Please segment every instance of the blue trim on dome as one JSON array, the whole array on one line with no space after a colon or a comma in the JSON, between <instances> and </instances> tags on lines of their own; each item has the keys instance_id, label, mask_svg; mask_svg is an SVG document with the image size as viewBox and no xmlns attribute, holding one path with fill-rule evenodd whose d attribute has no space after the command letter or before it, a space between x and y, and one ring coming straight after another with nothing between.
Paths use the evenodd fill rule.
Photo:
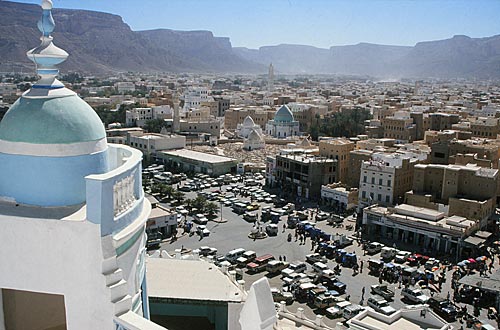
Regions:
<instances>
[{"instance_id":1,"label":"blue trim on dome","mask_svg":"<svg viewBox=\"0 0 500 330\"><path fill-rule=\"evenodd\" d=\"M4 174L0 183L0 196L15 199L18 203L48 207L49 206L66 206L84 203L86 198L86 185L85 176L92 174L100 174L108 172L108 151L83 156L67 157L40 157L17 155L12 155L0 153L0 172Z\"/></svg>"},{"instance_id":2,"label":"blue trim on dome","mask_svg":"<svg viewBox=\"0 0 500 330\"><path fill-rule=\"evenodd\" d=\"M64 88L64 86L50 85L33 85L32 88L37 89L57 89Z\"/></svg>"}]
</instances>

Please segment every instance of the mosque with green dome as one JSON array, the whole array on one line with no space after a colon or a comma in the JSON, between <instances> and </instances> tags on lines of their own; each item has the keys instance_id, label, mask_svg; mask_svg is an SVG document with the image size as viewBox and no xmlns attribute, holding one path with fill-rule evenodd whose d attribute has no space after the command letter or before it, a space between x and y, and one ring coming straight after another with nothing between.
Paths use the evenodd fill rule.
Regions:
<instances>
[{"instance_id":1,"label":"mosque with green dome","mask_svg":"<svg viewBox=\"0 0 500 330\"><path fill-rule=\"evenodd\" d=\"M295 136L299 135L300 130L299 129L300 125L298 121L295 120L292 112L285 104L279 108L275 114L274 119L269 121L266 125L266 134L275 138L286 138Z\"/></svg>"}]
</instances>

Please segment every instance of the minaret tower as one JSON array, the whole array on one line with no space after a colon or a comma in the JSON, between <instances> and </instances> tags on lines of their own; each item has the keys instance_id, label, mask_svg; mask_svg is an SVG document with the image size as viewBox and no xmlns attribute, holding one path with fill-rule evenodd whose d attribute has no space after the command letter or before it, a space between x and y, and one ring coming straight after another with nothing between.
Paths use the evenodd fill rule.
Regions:
<instances>
[{"instance_id":1,"label":"minaret tower","mask_svg":"<svg viewBox=\"0 0 500 330\"><path fill-rule=\"evenodd\" d=\"M173 97L174 116L173 121L173 133L178 133L180 130L180 123L179 104L179 99L177 95L177 93L175 93Z\"/></svg>"},{"instance_id":2,"label":"minaret tower","mask_svg":"<svg viewBox=\"0 0 500 330\"><path fill-rule=\"evenodd\" d=\"M272 62L269 66L268 75L268 92L273 92L274 88L274 68Z\"/></svg>"}]
</instances>

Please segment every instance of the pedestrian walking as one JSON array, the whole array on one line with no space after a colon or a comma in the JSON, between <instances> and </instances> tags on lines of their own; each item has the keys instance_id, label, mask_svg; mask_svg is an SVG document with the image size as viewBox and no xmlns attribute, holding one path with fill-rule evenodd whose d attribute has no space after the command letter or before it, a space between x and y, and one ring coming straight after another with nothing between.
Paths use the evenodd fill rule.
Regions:
<instances>
[{"instance_id":1,"label":"pedestrian walking","mask_svg":"<svg viewBox=\"0 0 500 330\"><path fill-rule=\"evenodd\" d=\"M361 300L364 300L365 291L365 287L363 287L361 293L362 293L361 296Z\"/></svg>"},{"instance_id":2,"label":"pedestrian walking","mask_svg":"<svg viewBox=\"0 0 500 330\"><path fill-rule=\"evenodd\" d=\"M283 233L284 233L286 229L286 225L284 222L283 227Z\"/></svg>"},{"instance_id":3,"label":"pedestrian walking","mask_svg":"<svg viewBox=\"0 0 500 330\"><path fill-rule=\"evenodd\" d=\"M363 269L363 265L364 263L362 259L360 262L360 273L362 273Z\"/></svg>"}]
</instances>

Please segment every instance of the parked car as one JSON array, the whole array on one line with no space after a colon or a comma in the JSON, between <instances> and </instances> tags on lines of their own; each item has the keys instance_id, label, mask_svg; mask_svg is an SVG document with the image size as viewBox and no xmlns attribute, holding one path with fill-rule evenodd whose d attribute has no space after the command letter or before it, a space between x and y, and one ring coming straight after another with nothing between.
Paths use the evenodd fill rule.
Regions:
<instances>
[{"instance_id":1,"label":"parked car","mask_svg":"<svg viewBox=\"0 0 500 330\"><path fill-rule=\"evenodd\" d=\"M327 258L326 257L321 255L318 253L314 253L312 254L307 254L305 258L307 263L313 264L317 262L321 262L326 264L327 260Z\"/></svg>"},{"instance_id":2,"label":"parked car","mask_svg":"<svg viewBox=\"0 0 500 330\"><path fill-rule=\"evenodd\" d=\"M266 233L270 236L275 236L277 235L279 230L278 225L274 224L268 224L266 227Z\"/></svg>"},{"instance_id":3,"label":"parked car","mask_svg":"<svg viewBox=\"0 0 500 330\"><path fill-rule=\"evenodd\" d=\"M333 306L338 302L338 298L332 295L328 291L323 293L316 296L313 303L315 308L323 309L328 308Z\"/></svg>"},{"instance_id":4,"label":"parked car","mask_svg":"<svg viewBox=\"0 0 500 330\"><path fill-rule=\"evenodd\" d=\"M380 252L384 246L383 244L376 242L369 242L365 247L367 253L372 255Z\"/></svg>"},{"instance_id":5,"label":"parked car","mask_svg":"<svg viewBox=\"0 0 500 330\"><path fill-rule=\"evenodd\" d=\"M271 290L272 295L274 302L278 302L285 301L286 304L290 304L293 303L293 294L290 292L283 291L278 289L279 288L272 287Z\"/></svg>"},{"instance_id":6,"label":"parked car","mask_svg":"<svg viewBox=\"0 0 500 330\"><path fill-rule=\"evenodd\" d=\"M383 247L381 251L381 253L380 257L385 261L391 261L396 255L396 249L395 249L391 247Z\"/></svg>"},{"instance_id":7,"label":"parked car","mask_svg":"<svg viewBox=\"0 0 500 330\"><path fill-rule=\"evenodd\" d=\"M237 262L235 261L244 254L246 250L242 248L237 248L228 252L225 257L229 262L233 263Z\"/></svg>"},{"instance_id":8,"label":"parked car","mask_svg":"<svg viewBox=\"0 0 500 330\"><path fill-rule=\"evenodd\" d=\"M290 263L289 267L283 270L281 273L282 278L284 278L288 276L289 274L294 273L302 273L306 272L307 268L306 264L304 262L296 261L297 262Z\"/></svg>"},{"instance_id":9,"label":"parked car","mask_svg":"<svg viewBox=\"0 0 500 330\"><path fill-rule=\"evenodd\" d=\"M318 214L317 212L316 219L318 221L327 220L329 218L329 214L325 212L319 212Z\"/></svg>"},{"instance_id":10,"label":"parked car","mask_svg":"<svg viewBox=\"0 0 500 330\"><path fill-rule=\"evenodd\" d=\"M414 289L407 287L406 287L402 289L402 296L408 300L415 303L422 304L426 304L429 299L429 297L424 294L421 289Z\"/></svg>"},{"instance_id":11,"label":"parked car","mask_svg":"<svg viewBox=\"0 0 500 330\"><path fill-rule=\"evenodd\" d=\"M258 217L256 212L251 212L247 211L243 216L243 219L249 222L254 222L257 220L257 216Z\"/></svg>"},{"instance_id":12,"label":"parked car","mask_svg":"<svg viewBox=\"0 0 500 330\"><path fill-rule=\"evenodd\" d=\"M320 274L324 271L328 270L330 268L325 263L321 262L317 262L312 265L312 266L313 271Z\"/></svg>"},{"instance_id":13,"label":"parked car","mask_svg":"<svg viewBox=\"0 0 500 330\"><path fill-rule=\"evenodd\" d=\"M407 251L398 251L395 257L394 262L399 263L401 264L405 262L407 258L411 255L411 252Z\"/></svg>"},{"instance_id":14,"label":"parked car","mask_svg":"<svg viewBox=\"0 0 500 330\"><path fill-rule=\"evenodd\" d=\"M268 262L275 259L271 254L267 254L262 256L257 257L254 261L246 265L247 271L250 273L256 273L262 271L267 268L266 267Z\"/></svg>"},{"instance_id":15,"label":"parked car","mask_svg":"<svg viewBox=\"0 0 500 330\"><path fill-rule=\"evenodd\" d=\"M432 308L434 312L448 321L455 321L457 316L458 311L454 304L450 300L437 296L431 297L428 301L428 305Z\"/></svg>"},{"instance_id":16,"label":"parked car","mask_svg":"<svg viewBox=\"0 0 500 330\"><path fill-rule=\"evenodd\" d=\"M193 217L193 222L194 222L200 225L206 225L208 223L208 219L206 218L204 214L195 214Z\"/></svg>"},{"instance_id":17,"label":"parked car","mask_svg":"<svg viewBox=\"0 0 500 330\"><path fill-rule=\"evenodd\" d=\"M371 293L378 295L382 297L386 300L388 301L393 299L395 294L395 293L393 290L389 289L387 285L383 285L379 284L377 285L372 285L371 288Z\"/></svg>"},{"instance_id":18,"label":"parked car","mask_svg":"<svg viewBox=\"0 0 500 330\"><path fill-rule=\"evenodd\" d=\"M210 247L206 246L202 246L198 249L193 250L193 252L197 252L202 256L215 256L217 253L217 248Z\"/></svg>"},{"instance_id":19,"label":"parked car","mask_svg":"<svg viewBox=\"0 0 500 330\"><path fill-rule=\"evenodd\" d=\"M287 262L282 261L278 260L270 260L266 266L266 270L267 270L269 274L275 274L281 272L281 271L289 266L289 263Z\"/></svg>"},{"instance_id":20,"label":"parked car","mask_svg":"<svg viewBox=\"0 0 500 330\"><path fill-rule=\"evenodd\" d=\"M326 309L326 315L330 316L332 318L337 318L342 317L344 309L348 306L352 305L352 303L344 300L345 301L340 301L334 304L334 306Z\"/></svg>"},{"instance_id":21,"label":"parked car","mask_svg":"<svg viewBox=\"0 0 500 330\"><path fill-rule=\"evenodd\" d=\"M250 251L245 251L242 255L242 256L236 259L236 263L239 267L243 268L249 263L253 261L256 257L256 252L249 250Z\"/></svg>"},{"instance_id":22,"label":"parked car","mask_svg":"<svg viewBox=\"0 0 500 330\"><path fill-rule=\"evenodd\" d=\"M365 309L361 306L356 304L352 304L344 308L343 313L343 317L347 320L351 319Z\"/></svg>"},{"instance_id":23,"label":"parked car","mask_svg":"<svg viewBox=\"0 0 500 330\"><path fill-rule=\"evenodd\" d=\"M260 204L256 202L254 202L252 203L246 207L248 211L252 211L257 210L260 208Z\"/></svg>"},{"instance_id":24,"label":"parked car","mask_svg":"<svg viewBox=\"0 0 500 330\"><path fill-rule=\"evenodd\" d=\"M334 281L330 287L330 288L336 291L340 294L344 294L346 291L347 285L342 282L338 281L335 282Z\"/></svg>"},{"instance_id":25,"label":"parked car","mask_svg":"<svg viewBox=\"0 0 500 330\"><path fill-rule=\"evenodd\" d=\"M207 229L205 225L198 225L196 228L196 230L197 234L204 237L205 236L209 236L210 234L210 230Z\"/></svg>"},{"instance_id":26,"label":"parked car","mask_svg":"<svg viewBox=\"0 0 500 330\"><path fill-rule=\"evenodd\" d=\"M386 315L389 315L395 312L397 310L390 306L388 302L382 297L377 295L374 296L370 297L367 301L367 305L374 309L376 311Z\"/></svg>"}]
</instances>

